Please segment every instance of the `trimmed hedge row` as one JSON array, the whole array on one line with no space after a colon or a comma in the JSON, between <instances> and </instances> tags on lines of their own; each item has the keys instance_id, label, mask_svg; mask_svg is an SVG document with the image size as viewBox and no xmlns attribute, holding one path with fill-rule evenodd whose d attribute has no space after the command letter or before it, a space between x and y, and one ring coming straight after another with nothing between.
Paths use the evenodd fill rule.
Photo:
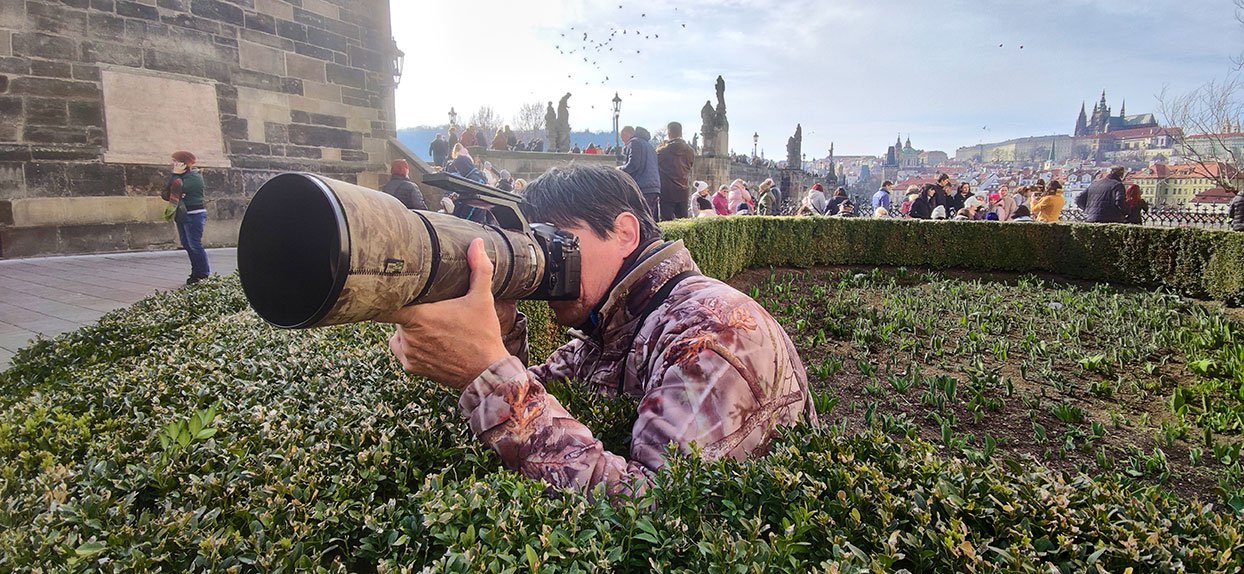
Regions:
<instances>
[{"instance_id":1,"label":"trimmed hedge row","mask_svg":"<svg viewBox=\"0 0 1244 574\"><path fill-rule=\"evenodd\" d=\"M864 265L903 266L1020 272L1046 272L1074 278L1147 287L1165 287L1193 297L1214 299L1236 305L1244 304L1244 234L1191 228L1162 228L1122 225L1013 223L777 217L732 217L662 223L666 239L683 239L705 274L724 279L750 267L769 266Z\"/></svg>"}]
</instances>

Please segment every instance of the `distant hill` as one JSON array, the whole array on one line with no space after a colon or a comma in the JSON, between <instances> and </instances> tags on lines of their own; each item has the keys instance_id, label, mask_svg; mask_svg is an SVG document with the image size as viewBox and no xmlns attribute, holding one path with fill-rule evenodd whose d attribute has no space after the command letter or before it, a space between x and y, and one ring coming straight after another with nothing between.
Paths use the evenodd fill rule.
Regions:
<instances>
[{"instance_id":1,"label":"distant hill","mask_svg":"<svg viewBox=\"0 0 1244 574\"><path fill-rule=\"evenodd\" d=\"M425 160L430 160L428 149L437 133L444 133L448 130L446 126L419 126L397 130L397 139L421 158ZM571 136L572 146L578 144L582 149L591 143L605 147L614 144L614 136L612 132L572 131Z\"/></svg>"}]
</instances>

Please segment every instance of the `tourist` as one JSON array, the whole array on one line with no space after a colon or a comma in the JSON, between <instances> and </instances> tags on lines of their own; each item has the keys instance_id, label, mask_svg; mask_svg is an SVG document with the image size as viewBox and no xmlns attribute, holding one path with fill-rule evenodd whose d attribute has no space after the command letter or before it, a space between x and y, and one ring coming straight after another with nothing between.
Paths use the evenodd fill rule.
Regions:
<instances>
[{"instance_id":1,"label":"tourist","mask_svg":"<svg viewBox=\"0 0 1244 574\"><path fill-rule=\"evenodd\" d=\"M953 182L947 173L940 173L937 179L937 191L933 207L939 206L948 206L951 197L953 193Z\"/></svg>"},{"instance_id":2,"label":"tourist","mask_svg":"<svg viewBox=\"0 0 1244 574\"><path fill-rule=\"evenodd\" d=\"M500 178L500 177L494 169L490 161L477 159L476 162L477 166L485 176L485 184L491 186L495 187Z\"/></svg>"},{"instance_id":3,"label":"tourist","mask_svg":"<svg viewBox=\"0 0 1244 574\"><path fill-rule=\"evenodd\" d=\"M745 182L741 179L736 179L729 185L729 190L728 205L733 208L733 212L737 213L739 205L746 204L750 210L754 200L747 188Z\"/></svg>"},{"instance_id":4,"label":"tourist","mask_svg":"<svg viewBox=\"0 0 1244 574\"><path fill-rule=\"evenodd\" d=\"M695 152L687 142L682 139L683 129L680 122L670 122L667 126L667 141L657 150L658 166L661 183L661 193L660 220L665 221L686 217L688 213L687 199L691 188L690 176L693 165Z\"/></svg>"},{"instance_id":5,"label":"tourist","mask_svg":"<svg viewBox=\"0 0 1244 574\"><path fill-rule=\"evenodd\" d=\"M503 130L505 133L507 142L507 146L511 149L516 149L518 145L518 139L517 137L508 125L506 125Z\"/></svg>"},{"instance_id":6,"label":"tourist","mask_svg":"<svg viewBox=\"0 0 1244 574\"><path fill-rule=\"evenodd\" d=\"M1231 223L1231 230L1238 232L1244 232L1244 190L1240 190L1232 199L1229 204L1228 212Z\"/></svg>"},{"instance_id":7,"label":"tourist","mask_svg":"<svg viewBox=\"0 0 1244 574\"><path fill-rule=\"evenodd\" d=\"M945 206L938 205L934 207L931 213L930 218L932 220L944 220L948 219L948 215Z\"/></svg>"},{"instance_id":8,"label":"tourist","mask_svg":"<svg viewBox=\"0 0 1244 574\"><path fill-rule=\"evenodd\" d=\"M470 147L478 145L477 137L477 130L475 126L470 126L462 133L460 143L465 147Z\"/></svg>"},{"instance_id":9,"label":"tourist","mask_svg":"<svg viewBox=\"0 0 1244 574\"><path fill-rule=\"evenodd\" d=\"M187 285L194 284L208 277L211 273L209 260L202 243L207 212L205 206L205 182L200 172L195 166L197 159L195 155L188 151L178 151L172 154L172 176L162 197L176 208L174 219L182 248L187 252L191 267L191 274L186 281Z\"/></svg>"},{"instance_id":10,"label":"tourist","mask_svg":"<svg viewBox=\"0 0 1244 574\"><path fill-rule=\"evenodd\" d=\"M1148 215L1149 211L1149 204L1143 199L1141 191L1138 185L1132 184L1126 187L1125 192L1125 207L1123 223L1142 225L1144 217Z\"/></svg>"},{"instance_id":11,"label":"tourist","mask_svg":"<svg viewBox=\"0 0 1244 574\"><path fill-rule=\"evenodd\" d=\"M727 185L721 184L712 198L711 202L717 215L721 216L730 215L734 212L730 209L729 196L729 189Z\"/></svg>"},{"instance_id":12,"label":"tourist","mask_svg":"<svg viewBox=\"0 0 1244 574\"><path fill-rule=\"evenodd\" d=\"M967 201L973 196L971 192L971 185L967 182L961 182L957 187L955 193L949 196L947 208L948 213L955 213L967 206Z\"/></svg>"},{"instance_id":13,"label":"tourist","mask_svg":"<svg viewBox=\"0 0 1244 574\"><path fill-rule=\"evenodd\" d=\"M1126 186L1121 182L1127 170L1122 166L1113 166L1106 176L1093 182L1085 191L1076 196L1075 201L1076 205L1085 212L1085 222L1100 223L1115 223L1122 222L1127 211L1125 200Z\"/></svg>"},{"instance_id":14,"label":"tourist","mask_svg":"<svg viewBox=\"0 0 1244 574\"><path fill-rule=\"evenodd\" d=\"M513 192L521 196L525 196L525 189L528 183L524 178L518 178L514 180L513 188Z\"/></svg>"},{"instance_id":15,"label":"tourist","mask_svg":"<svg viewBox=\"0 0 1244 574\"><path fill-rule=\"evenodd\" d=\"M1056 180L1051 180L1049 183L1043 196L1035 200L1032 209L1032 213L1036 221L1043 222L1054 222L1058 221L1065 204L1062 184Z\"/></svg>"},{"instance_id":16,"label":"tourist","mask_svg":"<svg viewBox=\"0 0 1244 574\"><path fill-rule=\"evenodd\" d=\"M650 212L654 219L660 220L659 213L662 182L660 177L657 154L651 142L651 136L646 128L626 126L620 131L620 137L625 145L624 152L625 162L619 169L631 176L634 180L648 204Z\"/></svg>"},{"instance_id":17,"label":"tourist","mask_svg":"<svg viewBox=\"0 0 1244 574\"><path fill-rule=\"evenodd\" d=\"M503 151L509 151L509 145L507 137L503 130L498 130L491 142L490 148L494 150Z\"/></svg>"},{"instance_id":18,"label":"tourist","mask_svg":"<svg viewBox=\"0 0 1244 574\"><path fill-rule=\"evenodd\" d=\"M590 143L584 151L585 155L599 155L599 150L594 143Z\"/></svg>"},{"instance_id":19,"label":"tourist","mask_svg":"<svg viewBox=\"0 0 1244 574\"><path fill-rule=\"evenodd\" d=\"M615 170L594 165L552 169L531 184L523 210L529 220L568 222L559 226L578 237L582 248L581 293L577 300L549 302L558 323L586 330L582 339L573 338L546 362L526 367L528 323L511 301L495 301L490 290L493 269L480 240L472 243L466 257L471 272L469 293L457 299L405 307L385 319L399 325L389 341L390 350L406 371L442 384L461 398L456 403L472 434L499 455L503 466L555 489L570 489L615 501L651 490L651 477L666 465L671 443L677 452L702 458L744 460L763 455L777 430L804 421L813 429L818 424L801 361L784 329L754 300L722 282L699 273L691 253L680 242L664 242L632 180ZM626 396L635 405L637 416L626 453L612 453L543 386L571 372L580 385ZM638 372L631 365L650 365Z\"/></svg>"},{"instance_id":20,"label":"tourist","mask_svg":"<svg viewBox=\"0 0 1244 574\"><path fill-rule=\"evenodd\" d=\"M913 218L918 219L931 219L934 207L941 207L937 203L937 193L942 188L938 185L929 183L925 185L923 189L911 205L908 215Z\"/></svg>"},{"instance_id":21,"label":"tourist","mask_svg":"<svg viewBox=\"0 0 1244 574\"><path fill-rule=\"evenodd\" d=\"M775 186L774 181L770 178L768 178L760 184L759 191L760 195L759 202L758 214L763 215L776 215L776 208L777 199L773 191Z\"/></svg>"},{"instance_id":22,"label":"tourist","mask_svg":"<svg viewBox=\"0 0 1244 574\"><path fill-rule=\"evenodd\" d=\"M1029 205L1033 205L1037 201L1044 197L1048 192L1047 182L1042 178L1038 178L1034 184L1030 189L1030 195L1029 197L1030 201Z\"/></svg>"},{"instance_id":23,"label":"tourist","mask_svg":"<svg viewBox=\"0 0 1244 574\"><path fill-rule=\"evenodd\" d=\"M580 154L582 153L582 149L580 148L578 144L574 144L574 145L570 151L570 153L575 154Z\"/></svg>"},{"instance_id":24,"label":"tourist","mask_svg":"<svg viewBox=\"0 0 1244 574\"><path fill-rule=\"evenodd\" d=\"M487 184L487 177L476 167L475 162L466 147L459 143L454 145L452 153L453 158L443 170L447 173L460 176L482 184Z\"/></svg>"},{"instance_id":25,"label":"tourist","mask_svg":"<svg viewBox=\"0 0 1244 574\"><path fill-rule=\"evenodd\" d=\"M460 139L457 126L451 126L448 131L449 135L447 141L447 146L452 150L456 145L460 143ZM452 161L454 157L452 154L446 158L446 161ZM439 165L444 165L443 163Z\"/></svg>"},{"instance_id":26,"label":"tourist","mask_svg":"<svg viewBox=\"0 0 1244 574\"><path fill-rule=\"evenodd\" d=\"M914 205L915 200L919 198L921 191L919 186L911 185L906 190L904 203L900 207L900 213L906 217L910 217L910 212L912 205Z\"/></svg>"},{"instance_id":27,"label":"tourist","mask_svg":"<svg viewBox=\"0 0 1244 574\"><path fill-rule=\"evenodd\" d=\"M837 217L857 217L856 206L849 199L840 203L838 208Z\"/></svg>"},{"instance_id":28,"label":"tourist","mask_svg":"<svg viewBox=\"0 0 1244 574\"><path fill-rule=\"evenodd\" d=\"M956 211L952 220L957 221L970 221L975 219L975 208L964 207Z\"/></svg>"},{"instance_id":29,"label":"tourist","mask_svg":"<svg viewBox=\"0 0 1244 574\"><path fill-rule=\"evenodd\" d=\"M889 217L889 210L884 207L876 207L873 213L873 217L879 219L884 219Z\"/></svg>"},{"instance_id":30,"label":"tourist","mask_svg":"<svg viewBox=\"0 0 1244 574\"><path fill-rule=\"evenodd\" d=\"M1034 221L1031 216L1031 212L1026 205L1017 206L1009 221L1012 222L1030 222Z\"/></svg>"},{"instance_id":31,"label":"tourist","mask_svg":"<svg viewBox=\"0 0 1244 574\"><path fill-rule=\"evenodd\" d=\"M695 217L699 218L717 216L716 210L708 193L709 185L703 181L695 181L693 185L695 192L693 196L694 200Z\"/></svg>"},{"instance_id":32,"label":"tourist","mask_svg":"<svg viewBox=\"0 0 1244 574\"><path fill-rule=\"evenodd\" d=\"M442 166L445 164L450 148L444 134L438 133L435 139L431 143L429 147L429 153L432 159L433 165Z\"/></svg>"},{"instance_id":33,"label":"tourist","mask_svg":"<svg viewBox=\"0 0 1244 574\"><path fill-rule=\"evenodd\" d=\"M1008 186L1004 185L999 187L996 200L992 195L991 200L993 204L991 212L997 216L997 220L1004 222L1009 220L1015 212L1017 205L1010 191Z\"/></svg>"},{"instance_id":34,"label":"tourist","mask_svg":"<svg viewBox=\"0 0 1244 574\"><path fill-rule=\"evenodd\" d=\"M391 179L383 186L382 191L396 198L408 209L426 210L427 208L424 198L419 188L409 177L409 165L405 159L396 159L391 164Z\"/></svg>"},{"instance_id":35,"label":"tourist","mask_svg":"<svg viewBox=\"0 0 1244 574\"><path fill-rule=\"evenodd\" d=\"M893 181L885 180L877 192L875 192L871 200L871 205L875 213L878 208L884 208L888 211L891 207L891 189L893 185Z\"/></svg>"},{"instance_id":36,"label":"tourist","mask_svg":"<svg viewBox=\"0 0 1244 574\"><path fill-rule=\"evenodd\" d=\"M833 196L828 202L826 210L826 213L830 215L836 215L840 213L840 208L843 203L848 201L848 196L846 190L842 187L837 187Z\"/></svg>"},{"instance_id":37,"label":"tourist","mask_svg":"<svg viewBox=\"0 0 1244 574\"><path fill-rule=\"evenodd\" d=\"M500 171L498 180L495 185L500 191L513 192L514 190L514 182L511 173L507 170L504 169Z\"/></svg>"},{"instance_id":38,"label":"tourist","mask_svg":"<svg viewBox=\"0 0 1244 574\"><path fill-rule=\"evenodd\" d=\"M827 210L828 202L820 183L815 183L806 195L803 205L801 206L800 213L808 211L815 215L827 215Z\"/></svg>"}]
</instances>

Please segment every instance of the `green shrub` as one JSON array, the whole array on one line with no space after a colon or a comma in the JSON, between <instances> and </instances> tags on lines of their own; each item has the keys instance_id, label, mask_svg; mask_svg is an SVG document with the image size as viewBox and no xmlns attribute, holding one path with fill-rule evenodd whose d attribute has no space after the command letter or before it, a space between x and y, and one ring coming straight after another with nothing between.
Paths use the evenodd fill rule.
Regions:
<instances>
[{"instance_id":1,"label":"green shrub","mask_svg":"<svg viewBox=\"0 0 1244 574\"><path fill-rule=\"evenodd\" d=\"M823 218L733 217L663 223L666 239L683 239L706 274L725 279L747 268L769 266L864 265L970 269L983 271L1044 272L1075 278L1146 287L1164 287L1186 295L1238 304L1244 296L1244 234L1188 228L1162 228L1120 225L1011 223Z\"/></svg>"}]
</instances>

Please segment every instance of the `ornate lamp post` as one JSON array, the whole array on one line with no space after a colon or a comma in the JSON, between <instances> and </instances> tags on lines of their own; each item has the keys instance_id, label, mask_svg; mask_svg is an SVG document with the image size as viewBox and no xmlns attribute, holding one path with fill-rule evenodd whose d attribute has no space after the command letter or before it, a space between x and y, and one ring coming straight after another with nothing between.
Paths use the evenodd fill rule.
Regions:
<instances>
[{"instance_id":1,"label":"ornate lamp post","mask_svg":"<svg viewBox=\"0 0 1244 574\"><path fill-rule=\"evenodd\" d=\"M457 127L457 123L458 115L452 106L448 114L449 120L449 124L451 128Z\"/></svg>"},{"instance_id":2,"label":"ornate lamp post","mask_svg":"<svg viewBox=\"0 0 1244 574\"><path fill-rule=\"evenodd\" d=\"M392 39L392 50L391 71L393 79L393 84L395 88L399 85L403 73L404 65L404 52L399 48L395 39Z\"/></svg>"},{"instance_id":3,"label":"ornate lamp post","mask_svg":"<svg viewBox=\"0 0 1244 574\"><path fill-rule=\"evenodd\" d=\"M757 157L758 133L754 132L753 137L753 152L752 157L755 158Z\"/></svg>"},{"instance_id":4,"label":"ornate lamp post","mask_svg":"<svg viewBox=\"0 0 1244 574\"><path fill-rule=\"evenodd\" d=\"M619 147L620 143L619 138L619 127L620 105L622 101L617 92L615 92L615 96L612 100L613 108L613 124L615 139L615 150Z\"/></svg>"}]
</instances>

